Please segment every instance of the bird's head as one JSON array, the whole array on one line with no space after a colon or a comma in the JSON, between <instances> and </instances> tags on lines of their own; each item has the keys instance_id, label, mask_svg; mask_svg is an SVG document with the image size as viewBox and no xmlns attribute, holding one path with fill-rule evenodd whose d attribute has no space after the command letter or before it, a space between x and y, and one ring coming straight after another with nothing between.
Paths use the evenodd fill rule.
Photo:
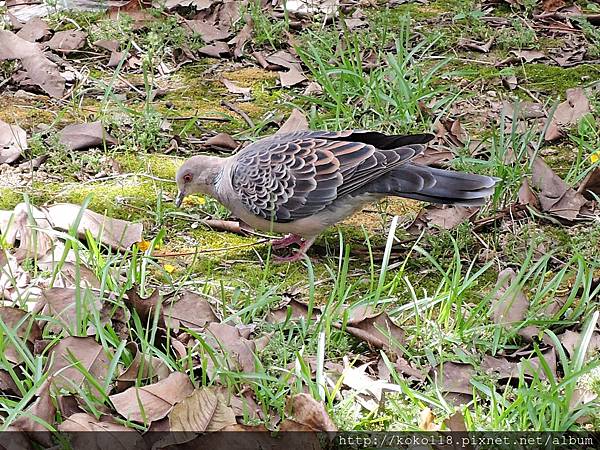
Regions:
<instances>
[{"instance_id":1,"label":"bird's head","mask_svg":"<svg viewBox=\"0 0 600 450\"><path fill-rule=\"evenodd\" d=\"M178 194L175 202L176 206L180 206L186 196L195 193L214 195L216 178L222 167L224 159L212 156L198 155L187 160L179 169L176 175L176 180L178 188Z\"/></svg>"}]
</instances>

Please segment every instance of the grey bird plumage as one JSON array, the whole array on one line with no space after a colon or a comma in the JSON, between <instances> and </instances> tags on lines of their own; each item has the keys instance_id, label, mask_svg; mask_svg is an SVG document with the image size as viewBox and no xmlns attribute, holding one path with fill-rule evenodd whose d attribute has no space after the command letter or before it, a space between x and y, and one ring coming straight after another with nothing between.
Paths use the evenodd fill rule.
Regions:
<instances>
[{"instance_id":1,"label":"grey bird plumage","mask_svg":"<svg viewBox=\"0 0 600 450\"><path fill-rule=\"evenodd\" d=\"M257 229L292 234L274 242L275 248L301 241L300 251L291 257L279 259L289 261L300 259L317 236L326 228L344 219L367 203L389 196L398 196L435 203L469 206L481 205L494 191L497 178L429 167L411 162L413 158L424 151L426 143L434 137L429 134L396 136L367 131L302 131L293 133L279 134L257 141L230 157L195 156L186 161L176 174L179 189L178 204L189 194L200 193L211 195L231 210L237 217Z\"/></svg>"}]
</instances>

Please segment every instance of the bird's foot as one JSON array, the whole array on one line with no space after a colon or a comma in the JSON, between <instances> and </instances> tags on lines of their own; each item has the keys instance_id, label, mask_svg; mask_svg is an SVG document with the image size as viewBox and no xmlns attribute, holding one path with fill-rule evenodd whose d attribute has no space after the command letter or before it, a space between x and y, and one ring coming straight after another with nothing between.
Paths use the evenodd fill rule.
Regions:
<instances>
[{"instance_id":1,"label":"bird's foot","mask_svg":"<svg viewBox=\"0 0 600 450\"><path fill-rule=\"evenodd\" d=\"M283 257L284 256L273 255L273 262L276 264L290 263L299 261L303 259L306 255L304 252L298 251L294 251L291 255Z\"/></svg>"},{"instance_id":2,"label":"bird's foot","mask_svg":"<svg viewBox=\"0 0 600 450\"><path fill-rule=\"evenodd\" d=\"M296 262L301 260L306 257L306 252L311 246L314 242L316 238L311 238L306 240L301 238L300 239L301 244L298 250L294 251L291 255L283 257L281 256L273 255L273 260L276 264ZM299 242L298 241L293 242Z\"/></svg>"},{"instance_id":3,"label":"bird's foot","mask_svg":"<svg viewBox=\"0 0 600 450\"><path fill-rule=\"evenodd\" d=\"M302 238L301 236L293 234L289 234L284 237L279 239L275 239L271 241L272 247L275 249L279 249L287 247L295 243L301 243L303 239Z\"/></svg>"}]
</instances>

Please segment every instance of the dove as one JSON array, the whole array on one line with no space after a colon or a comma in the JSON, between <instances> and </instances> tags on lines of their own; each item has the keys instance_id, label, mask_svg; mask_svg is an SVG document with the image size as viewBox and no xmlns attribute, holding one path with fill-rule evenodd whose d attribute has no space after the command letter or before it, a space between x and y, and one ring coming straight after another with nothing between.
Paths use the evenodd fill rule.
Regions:
<instances>
[{"instance_id":1,"label":"dove","mask_svg":"<svg viewBox=\"0 0 600 450\"><path fill-rule=\"evenodd\" d=\"M293 262L303 259L308 249L325 229L336 224L368 204L388 196L404 197L433 203L469 206L480 206L493 194L498 178L425 166L412 161L417 156L422 154L427 144L434 136L430 134L390 135L372 131L298 131L273 135L254 142L232 156L224 157L197 155L186 160L175 175L179 193L175 202L178 207L187 195L199 193L212 196L230 210L239 219L258 230L285 234L283 238L272 240L273 249L281 249L297 243L300 247L288 257L273 256L276 262Z\"/></svg>"}]
</instances>

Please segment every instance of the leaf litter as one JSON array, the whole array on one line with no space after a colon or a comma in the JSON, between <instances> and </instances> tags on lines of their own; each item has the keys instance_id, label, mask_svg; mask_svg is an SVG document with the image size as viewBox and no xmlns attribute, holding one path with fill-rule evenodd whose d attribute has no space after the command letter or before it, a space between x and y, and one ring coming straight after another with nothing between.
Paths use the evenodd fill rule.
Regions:
<instances>
[{"instance_id":1,"label":"leaf litter","mask_svg":"<svg viewBox=\"0 0 600 450\"><path fill-rule=\"evenodd\" d=\"M427 377L438 381L444 392L466 400L473 391L471 380L477 371L488 370L504 379L517 377L523 370L529 377L542 374L541 364L532 347L540 331L522 327L529 313L529 299L515 283L516 273L511 268L500 273L490 314L495 325L515 332L527 344L511 354L483 355L480 366L450 360L429 370L415 366L402 356L405 333L386 312L360 309L339 329L371 348L384 351L397 373L412 383L423 383ZM191 444L204 442L194 433L213 429L226 429L240 431L267 430L238 423L243 397L257 405L252 396L238 391L228 405L223 389L212 387L193 388L186 372L174 372L156 356L144 354L132 340L126 344L132 363L119 369L106 394L121 418L193 432ZM222 322L220 311L208 297L188 291L164 295L157 290L147 299L140 298L136 286L122 298L129 309L121 309L148 321L159 310L160 339L171 340L171 351L182 358L199 343L196 336L201 336L230 371L254 373L256 357L270 336L232 321ZM255 31L251 19L239 28L240 12L228 1L168 1L168 8L193 7L195 17L185 16L186 30L200 34L205 44L190 56L206 54L220 58L254 56L261 66L278 72L281 87L305 86L308 76L293 49L257 51L252 41ZM57 395L59 404L75 397L64 394L78 385L94 391L78 369L82 365L104 383L106 375L106 357L99 352L99 344L90 336L66 336L48 350L55 358L48 371L53 375L30 408L53 422L48 405L49 395ZM593 170L577 189L562 181L539 156L533 161L531 181L524 178L518 201L566 222L578 221L594 201L590 194L597 191L597 172ZM32 83L51 96L60 97L72 80L52 89L53 75L65 75L67 67L40 50L46 48L67 58L72 51L86 48L85 37L80 33L50 30L42 20L21 26L22 41L42 41L33 48L5 33L0 38L0 57L16 60L14 48L32 53L37 65L56 64L47 77L18 78L21 88L30 89ZM1 266L17 267L30 255L47 256L60 241L52 231L69 231L81 209L76 205L35 208L33 226L23 206L19 211L19 232L8 233L20 253L8 254ZM362 407L375 412L385 403L385 393L401 392L401 387L392 383L388 367L381 357L355 367L346 360L344 368L334 369L330 361L327 381L334 382L342 376L341 396L356 395ZM46 318L33 322L31 335L19 329L30 346L46 349L41 333L72 333L77 324L77 296L72 294L75 280L63 276L64 288L40 289L36 306ZM289 417L277 423L280 429L331 430L337 429L323 404L307 394L297 394L288 400ZM422 162L443 165L455 157L457 148L467 147L471 139L459 119L442 119L437 122L438 140L422 157ZM139 223L129 236L130 224L116 223L101 215L85 215L77 236L108 234L103 244L123 252L142 239ZM562 139L591 108L582 90L572 90L550 119L546 139ZM60 134L64 145L74 150L117 144L100 122L68 125ZM422 210L415 221L417 234L426 229L451 229L474 217L480 210L430 207ZM73 408L58 428L62 430L105 430L116 434L128 428L116 423L110 407L101 420ZM268 317L273 326L282 326L289 319L319 320L321 311L314 307L310 318L308 305L299 298L289 298L286 304L270 310ZM338 8L325 2L310 6L303 2L287 2L288 14L300 25L322 14L331 19L339 14ZM515 60L553 62L560 65L580 64L576 40L564 61L556 59L556 55L534 50L512 50ZM126 55L119 41L95 42L96 46L111 52L109 66L114 67L124 59L124 70L139 71L134 59L143 56L137 48ZM87 312L100 314L101 324L114 319L102 309L112 302L89 288L100 288L94 272L89 274ZM112 9L110 14L128 14L140 29L153 19L138 5L125 3ZM308 129L308 119L298 108L280 128L280 132ZM229 134L221 133L203 143L215 149L236 150L240 146ZM251 99L252 90L229 80L223 82L227 90L241 101ZM518 120L544 119L546 111L535 103L519 114ZM422 430L436 430L436 415L425 407L418 423ZM564 4L551 9L544 5L542 16L533 19L546 24L551 12L556 20L563 20ZM567 330L561 336L562 344L570 355L580 332ZM557 366L555 349L545 345L541 353L555 375ZM367 23L358 11L344 23L350 29L358 29ZM450 429L465 429L464 417L457 413L445 421ZM119 439L113 445L131 449L139 444L140 434L133 432L127 448ZM473 50L488 53L492 49L493 41L474 43ZM33 230L36 225L45 237L36 245ZM505 80L509 88L519 89L518 80L512 77ZM15 155L14 141L7 140L15 158L23 156L22 149ZM20 61L27 74L34 63ZM60 272L73 267L73 261L66 261ZM79 361L73 368L59 365ZM61 377L61 371L67 371L73 378ZM17 288L9 283L4 292ZM18 310L21 320L28 312ZM315 96L323 91L313 86ZM596 333L590 351L597 345Z\"/></svg>"}]
</instances>

